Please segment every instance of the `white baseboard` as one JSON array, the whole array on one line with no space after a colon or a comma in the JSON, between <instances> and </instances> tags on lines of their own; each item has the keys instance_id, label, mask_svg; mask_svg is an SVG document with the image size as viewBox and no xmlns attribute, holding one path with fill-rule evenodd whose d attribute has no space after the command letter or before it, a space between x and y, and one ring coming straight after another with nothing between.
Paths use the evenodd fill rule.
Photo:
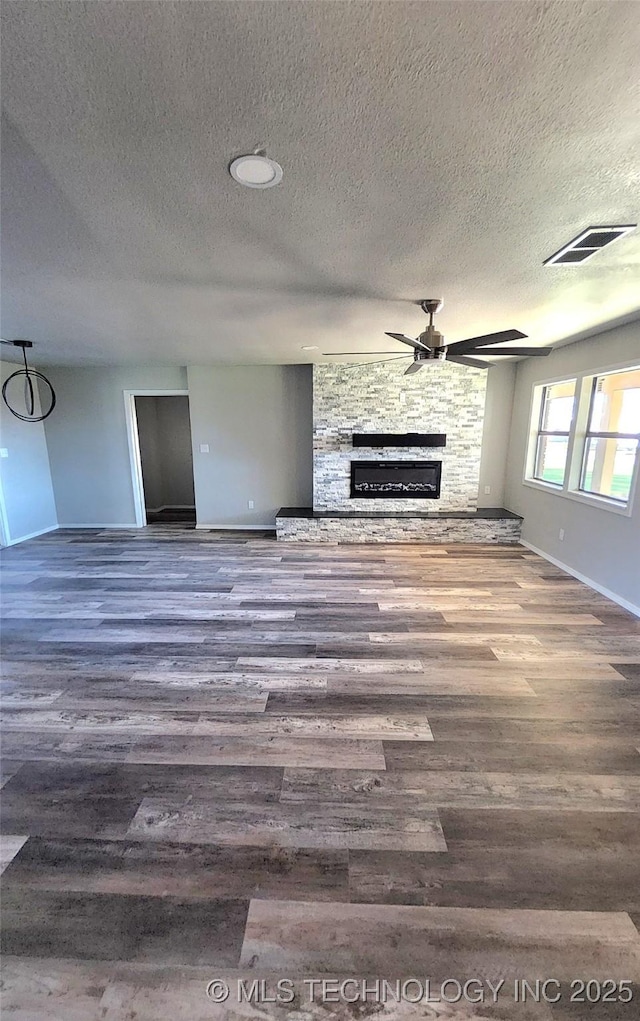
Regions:
<instances>
[{"instance_id":1,"label":"white baseboard","mask_svg":"<svg viewBox=\"0 0 640 1021\"><path fill-rule=\"evenodd\" d=\"M53 525L16 538L8 539L6 546L9 547L29 540L50 532L57 530L60 527L57 525Z\"/></svg>"},{"instance_id":2,"label":"white baseboard","mask_svg":"<svg viewBox=\"0 0 640 1021\"><path fill-rule=\"evenodd\" d=\"M521 544L544 559L563 570L570 575L640 618L640 607L634 604L593 580L582 574L563 562L523 539L520 539Z\"/></svg>"},{"instance_id":3,"label":"white baseboard","mask_svg":"<svg viewBox=\"0 0 640 1021\"><path fill-rule=\"evenodd\" d=\"M220 524L206 524L196 523L195 529L212 530L241 531L275 531L276 527L275 523L263 524L239 525L232 525L228 523Z\"/></svg>"}]
</instances>

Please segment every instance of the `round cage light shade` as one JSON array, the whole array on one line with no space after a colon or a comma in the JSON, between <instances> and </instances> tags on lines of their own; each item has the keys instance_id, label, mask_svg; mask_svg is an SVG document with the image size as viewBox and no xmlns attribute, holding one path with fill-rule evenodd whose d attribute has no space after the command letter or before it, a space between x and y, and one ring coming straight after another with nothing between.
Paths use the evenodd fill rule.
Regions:
<instances>
[{"instance_id":1,"label":"round cage light shade","mask_svg":"<svg viewBox=\"0 0 640 1021\"><path fill-rule=\"evenodd\" d=\"M15 371L4 381L1 392L3 401L13 416L25 422L41 422L51 414L56 404L56 395L53 387L48 378L27 364L26 349L32 347L32 342L23 340L7 341L1 343L19 348L22 352L24 367Z\"/></svg>"}]
</instances>

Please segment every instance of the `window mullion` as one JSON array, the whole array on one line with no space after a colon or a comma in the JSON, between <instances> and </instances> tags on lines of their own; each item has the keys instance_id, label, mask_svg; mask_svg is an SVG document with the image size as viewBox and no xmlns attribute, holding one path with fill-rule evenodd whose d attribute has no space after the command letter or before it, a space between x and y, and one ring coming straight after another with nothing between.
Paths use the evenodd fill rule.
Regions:
<instances>
[{"instance_id":1,"label":"window mullion","mask_svg":"<svg viewBox=\"0 0 640 1021\"><path fill-rule=\"evenodd\" d=\"M581 481L582 469L586 446L586 439L592 401L593 383L589 376L578 378L576 385L576 398L568 445L567 468L563 490L567 492L579 490Z\"/></svg>"}]
</instances>

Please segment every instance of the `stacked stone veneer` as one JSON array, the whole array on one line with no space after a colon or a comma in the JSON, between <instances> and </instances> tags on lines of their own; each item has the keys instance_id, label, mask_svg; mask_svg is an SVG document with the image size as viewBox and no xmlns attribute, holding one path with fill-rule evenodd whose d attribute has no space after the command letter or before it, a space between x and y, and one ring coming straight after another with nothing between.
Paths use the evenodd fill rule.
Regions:
<instances>
[{"instance_id":1,"label":"stacked stone veneer","mask_svg":"<svg viewBox=\"0 0 640 1021\"><path fill-rule=\"evenodd\" d=\"M444 362L433 362L414 375L404 376L407 361L396 363L362 366L314 365L313 386L313 442L314 510L385 511L407 511L434 512L475 510L477 504L487 371ZM367 460L442 460L441 496L439 500L403 499L362 499L350 497L350 461ZM352 448L353 432L446 433L446 448Z\"/></svg>"},{"instance_id":2,"label":"stacked stone veneer","mask_svg":"<svg viewBox=\"0 0 640 1021\"><path fill-rule=\"evenodd\" d=\"M371 543L398 542L417 542L439 544L470 543L518 543L520 538L521 518L480 519L457 518L387 518L381 519L328 517L324 518L292 517L283 516L276 519L277 539L286 541Z\"/></svg>"}]
</instances>

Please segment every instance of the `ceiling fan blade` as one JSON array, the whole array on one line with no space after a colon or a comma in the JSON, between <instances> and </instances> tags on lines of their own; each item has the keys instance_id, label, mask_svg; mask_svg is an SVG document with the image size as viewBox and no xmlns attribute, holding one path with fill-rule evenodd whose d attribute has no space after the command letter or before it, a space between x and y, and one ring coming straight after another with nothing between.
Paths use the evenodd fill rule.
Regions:
<instances>
[{"instance_id":1,"label":"ceiling fan blade","mask_svg":"<svg viewBox=\"0 0 640 1021\"><path fill-rule=\"evenodd\" d=\"M395 356L394 358L380 359L371 362L363 363L355 363L347 364L343 367L356 369L367 366L378 364L384 364L398 360L404 360L413 357L408 354L407 355Z\"/></svg>"},{"instance_id":2,"label":"ceiling fan blade","mask_svg":"<svg viewBox=\"0 0 640 1021\"><path fill-rule=\"evenodd\" d=\"M505 356L513 355L516 356L544 356L548 355L552 352L552 348L535 348L531 347L515 348L495 348L489 347L476 352L485 357L493 357L494 355ZM469 352L474 354L474 351Z\"/></svg>"},{"instance_id":3,"label":"ceiling fan blade","mask_svg":"<svg viewBox=\"0 0 640 1021\"><path fill-rule=\"evenodd\" d=\"M428 347L420 342L407 337L401 334L387 332L386 335L391 337L412 347L417 350L424 351L429 351Z\"/></svg>"},{"instance_id":4,"label":"ceiling fan blade","mask_svg":"<svg viewBox=\"0 0 640 1021\"><path fill-rule=\"evenodd\" d=\"M507 330L477 337L471 338L448 345L448 350L453 353L463 354L477 348L514 340L524 339L527 335L517 330Z\"/></svg>"},{"instance_id":5,"label":"ceiling fan blade","mask_svg":"<svg viewBox=\"0 0 640 1021\"><path fill-rule=\"evenodd\" d=\"M391 354L397 354L397 349L393 351L381 351L375 352L363 351L355 352L357 351L320 352L324 356L360 355L365 356ZM409 357L409 355L403 355L402 357Z\"/></svg>"},{"instance_id":6,"label":"ceiling fan blade","mask_svg":"<svg viewBox=\"0 0 640 1021\"><path fill-rule=\"evenodd\" d=\"M481 361L477 359L464 356L449 356L448 354L446 361L473 367L488 369L491 367L490 363Z\"/></svg>"},{"instance_id":7,"label":"ceiling fan blade","mask_svg":"<svg viewBox=\"0 0 640 1021\"><path fill-rule=\"evenodd\" d=\"M413 361L406 370L404 374L411 374L416 372L420 370L424 366L425 362L423 361Z\"/></svg>"}]
</instances>

